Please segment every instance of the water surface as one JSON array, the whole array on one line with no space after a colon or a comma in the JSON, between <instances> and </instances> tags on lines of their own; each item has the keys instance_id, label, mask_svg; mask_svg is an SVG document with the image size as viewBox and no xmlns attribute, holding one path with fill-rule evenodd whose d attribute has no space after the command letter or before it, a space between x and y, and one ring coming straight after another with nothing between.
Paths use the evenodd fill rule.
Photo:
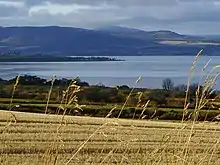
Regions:
<instances>
[{"instance_id":1,"label":"water surface","mask_svg":"<svg viewBox=\"0 0 220 165\"><path fill-rule=\"evenodd\" d=\"M151 88L157 88L161 87L162 80L166 78L171 78L177 84L186 84L188 79L189 71L191 67L195 57L191 56L148 56L133 56L127 57L121 56L123 57L112 57L114 58L123 59L126 61L117 61L95 62L25 62L18 62L20 63L12 62L0 62L0 77L5 79L9 79L18 75L19 74L26 74L39 76L45 78L49 78L53 75L55 75L59 78L72 78L78 76L83 80L95 85L96 84L103 84L108 86L112 86L125 84L126 85L133 86L138 77L142 75L142 80L136 86L140 87ZM210 70L212 67L220 64L220 57L202 56L199 60L197 64L197 69L195 75L195 81L198 81L202 74L202 69L211 58L210 63L206 70Z\"/></svg>"}]
</instances>

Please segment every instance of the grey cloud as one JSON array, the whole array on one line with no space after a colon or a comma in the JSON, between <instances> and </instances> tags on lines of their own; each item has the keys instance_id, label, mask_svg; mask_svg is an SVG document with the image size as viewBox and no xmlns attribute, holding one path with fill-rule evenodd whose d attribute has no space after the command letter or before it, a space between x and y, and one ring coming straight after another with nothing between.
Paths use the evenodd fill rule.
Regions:
<instances>
[{"instance_id":1,"label":"grey cloud","mask_svg":"<svg viewBox=\"0 0 220 165\"><path fill-rule=\"evenodd\" d=\"M68 4L72 3L82 5L92 5L105 4L109 5L124 6L131 6L148 5L159 5L157 6L163 5L167 6L168 5L172 5L178 2L175 0L25 0L25 3L29 5L38 5L42 4L46 2L62 4Z\"/></svg>"},{"instance_id":2,"label":"grey cloud","mask_svg":"<svg viewBox=\"0 0 220 165\"><path fill-rule=\"evenodd\" d=\"M23 8L20 8L12 5L10 6L11 5L1 4L0 2L0 17L13 17L11 16L15 17L28 15L27 14L28 12L29 11Z\"/></svg>"},{"instance_id":3,"label":"grey cloud","mask_svg":"<svg viewBox=\"0 0 220 165\"><path fill-rule=\"evenodd\" d=\"M89 28L110 25L120 25L149 30L160 29L178 31L176 32L192 33L199 32L195 30L200 25L200 32L206 32L213 33L220 30L217 30L216 26L219 26L220 18L217 16L220 15L220 0L46 0L8 0L8 2L23 2L24 6L18 6L2 5L0 2L0 25L8 26L9 25L56 25L71 26ZM38 6L43 6L47 3L60 5L68 5L74 4L82 7L77 10L63 14L58 12L52 13L45 8L29 13L27 12ZM87 6L84 9L83 6Z\"/></svg>"},{"instance_id":4,"label":"grey cloud","mask_svg":"<svg viewBox=\"0 0 220 165\"><path fill-rule=\"evenodd\" d=\"M18 14L22 14L20 13L18 8L6 6L4 5L0 5L0 17L5 17L14 16Z\"/></svg>"}]
</instances>

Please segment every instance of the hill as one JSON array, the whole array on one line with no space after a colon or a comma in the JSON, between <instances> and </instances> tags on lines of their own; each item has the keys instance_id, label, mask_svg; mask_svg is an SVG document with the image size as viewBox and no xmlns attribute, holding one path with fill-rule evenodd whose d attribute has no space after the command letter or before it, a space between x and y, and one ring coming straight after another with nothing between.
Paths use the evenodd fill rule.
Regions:
<instances>
[{"instance_id":1,"label":"hill","mask_svg":"<svg viewBox=\"0 0 220 165\"><path fill-rule=\"evenodd\" d=\"M136 38L146 40L154 40L152 41L161 40L182 40L188 37L184 35L181 35L177 33L170 31L150 31L146 31L135 29L123 27L115 26L108 26L110 27L105 27L95 30L99 31L112 34L112 35L124 37L131 38Z\"/></svg>"},{"instance_id":2,"label":"hill","mask_svg":"<svg viewBox=\"0 0 220 165\"><path fill-rule=\"evenodd\" d=\"M220 49L218 44L213 45L209 40L208 44L200 44L204 39L199 37L195 37L177 34L177 33L169 31L158 31L148 32L141 30L119 27L115 27L103 28L92 30L68 27L49 26L47 27L0 27L0 53L17 52L27 54L67 55L88 56L109 56L132 55L193 55L202 48L206 48L207 52L212 55L218 53Z\"/></svg>"}]
</instances>

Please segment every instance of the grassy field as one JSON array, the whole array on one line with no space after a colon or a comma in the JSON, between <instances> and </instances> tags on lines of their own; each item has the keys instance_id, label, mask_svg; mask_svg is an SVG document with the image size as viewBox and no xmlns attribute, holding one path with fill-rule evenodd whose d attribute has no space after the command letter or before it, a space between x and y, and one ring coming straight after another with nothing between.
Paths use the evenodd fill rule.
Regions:
<instances>
[{"instance_id":1,"label":"grassy field","mask_svg":"<svg viewBox=\"0 0 220 165\"><path fill-rule=\"evenodd\" d=\"M220 165L220 123L200 122L192 124L191 122L184 123L176 122L168 122L144 120L111 119L103 118L77 117L64 116L64 118L61 116L13 112L13 116L10 112L0 111L0 164L7 165L16 164L27 165L31 164L35 165L51 164L55 164L59 165L64 164L145 164L150 165L155 164L192 165L196 164L201 165Z\"/></svg>"},{"instance_id":2,"label":"grassy field","mask_svg":"<svg viewBox=\"0 0 220 165\"><path fill-rule=\"evenodd\" d=\"M164 108L150 107L146 107L144 113L142 107L126 106L125 106L121 115L120 118L126 118L133 119L133 118L137 119L144 117L144 119L150 119L171 120L182 120L183 110L182 108ZM117 117L123 106L121 105L107 104L105 105L83 105L83 111L77 109L77 113L74 113L76 109L72 105L68 106L68 111L66 112L70 115L79 116L102 117L106 117L113 108L114 110L109 117L113 117L117 118ZM15 99L13 102L11 110L14 111L24 112L37 113L45 113L46 102L44 104L38 100L34 100L34 102L27 100L23 99ZM219 116L219 112L220 111L216 110L202 109L204 110L200 110L198 120L202 121L206 120L207 121L213 121L218 114ZM50 103L48 106L48 113L52 114L56 114L57 110L60 106L60 104L56 103ZM10 106L9 99L0 99L0 109L5 110L11 109L10 108ZM194 112L194 109L188 109L189 114ZM63 110L59 112L62 114Z\"/></svg>"}]
</instances>

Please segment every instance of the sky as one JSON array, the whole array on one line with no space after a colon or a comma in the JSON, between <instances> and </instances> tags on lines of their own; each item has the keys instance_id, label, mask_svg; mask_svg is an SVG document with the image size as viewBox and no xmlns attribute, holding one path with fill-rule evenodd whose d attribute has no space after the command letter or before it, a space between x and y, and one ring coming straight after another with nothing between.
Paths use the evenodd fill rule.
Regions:
<instances>
[{"instance_id":1,"label":"sky","mask_svg":"<svg viewBox=\"0 0 220 165\"><path fill-rule=\"evenodd\" d=\"M157 30L169 30L184 34L198 34L202 35L213 34L220 34L220 0L0 0L0 26L65 26L85 28L89 29L108 26L124 26L148 31Z\"/></svg>"}]
</instances>

